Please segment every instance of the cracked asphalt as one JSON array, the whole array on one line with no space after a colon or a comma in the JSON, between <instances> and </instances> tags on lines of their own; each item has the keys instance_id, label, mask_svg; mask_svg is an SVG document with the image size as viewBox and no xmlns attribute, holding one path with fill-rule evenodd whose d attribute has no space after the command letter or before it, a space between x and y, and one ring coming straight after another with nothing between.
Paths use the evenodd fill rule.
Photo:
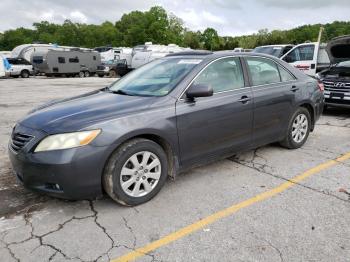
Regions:
<instances>
[{"instance_id":1,"label":"cracked asphalt","mask_svg":"<svg viewBox=\"0 0 350 262\"><path fill-rule=\"evenodd\" d=\"M321 118L306 144L299 150L287 150L275 145L270 145L236 155L209 165L194 169L177 177L175 181L169 179L158 196L146 204L132 208L119 206L107 197L92 201L63 201L28 191L15 182L7 155L7 144L12 126L32 108L50 100L72 96L104 87L114 80L107 78L47 78L39 77L27 79L0 79L0 261L110 261L223 209L274 188L311 168L335 158L350 151L350 109L329 109ZM239 211L187 236L144 255L137 261L350 261L350 159L319 172L277 195Z\"/></svg>"}]
</instances>

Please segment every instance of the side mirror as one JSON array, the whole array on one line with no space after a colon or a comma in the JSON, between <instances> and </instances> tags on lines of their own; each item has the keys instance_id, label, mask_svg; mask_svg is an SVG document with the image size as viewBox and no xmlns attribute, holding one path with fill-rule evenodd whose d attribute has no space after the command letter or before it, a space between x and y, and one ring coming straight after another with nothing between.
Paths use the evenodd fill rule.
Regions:
<instances>
[{"instance_id":1,"label":"side mirror","mask_svg":"<svg viewBox=\"0 0 350 262\"><path fill-rule=\"evenodd\" d=\"M186 97L191 100L192 100L197 97L208 97L213 95L213 91L212 87L204 84L193 84L193 82L186 92Z\"/></svg>"}]
</instances>

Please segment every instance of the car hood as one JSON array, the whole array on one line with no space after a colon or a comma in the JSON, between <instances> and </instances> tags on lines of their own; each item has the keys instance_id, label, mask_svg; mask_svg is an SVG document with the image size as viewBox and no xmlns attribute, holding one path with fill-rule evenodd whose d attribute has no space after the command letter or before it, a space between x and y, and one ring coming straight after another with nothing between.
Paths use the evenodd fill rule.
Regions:
<instances>
[{"instance_id":1,"label":"car hood","mask_svg":"<svg viewBox=\"0 0 350 262\"><path fill-rule=\"evenodd\" d=\"M31 111L25 118L19 121L19 124L33 129L45 131L50 134L62 132L67 132L76 131L100 122L116 118L119 116L144 110L152 105L157 98L155 97L143 97L114 94L107 91L97 91L70 98L56 101L52 101Z\"/></svg>"},{"instance_id":2,"label":"car hood","mask_svg":"<svg viewBox=\"0 0 350 262\"><path fill-rule=\"evenodd\" d=\"M328 54L331 64L335 64L344 61L350 60L350 35L344 35L346 36L337 37L332 39L327 45L326 50Z\"/></svg>"}]
</instances>

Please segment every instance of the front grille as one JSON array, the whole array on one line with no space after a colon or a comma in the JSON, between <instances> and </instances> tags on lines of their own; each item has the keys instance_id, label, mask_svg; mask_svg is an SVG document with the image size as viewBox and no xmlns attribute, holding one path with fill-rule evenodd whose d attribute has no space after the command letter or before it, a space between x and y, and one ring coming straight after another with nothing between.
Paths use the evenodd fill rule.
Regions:
<instances>
[{"instance_id":1,"label":"front grille","mask_svg":"<svg viewBox=\"0 0 350 262\"><path fill-rule=\"evenodd\" d=\"M350 82L339 81L333 80L328 80L328 79L323 81L325 89L325 90L337 92L350 92Z\"/></svg>"},{"instance_id":2,"label":"front grille","mask_svg":"<svg viewBox=\"0 0 350 262\"><path fill-rule=\"evenodd\" d=\"M33 136L28 135L21 133L13 133L11 137L11 140L10 145L12 150L16 152L20 151L32 138L33 140Z\"/></svg>"}]
</instances>

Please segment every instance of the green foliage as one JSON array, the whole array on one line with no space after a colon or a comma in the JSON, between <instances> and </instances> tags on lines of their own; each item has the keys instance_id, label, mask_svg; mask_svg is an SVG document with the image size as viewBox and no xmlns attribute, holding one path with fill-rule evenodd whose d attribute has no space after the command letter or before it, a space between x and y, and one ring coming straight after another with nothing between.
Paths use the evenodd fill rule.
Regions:
<instances>
[{"instance_id":1,"label":"green foliage","mask_svg":"<svg viewBox=\"0 0 350 262\"><path fill-rule=\"evenodd\" d=\"M222 50L231 50L237 47L248 48L253 48L260 45L279 44L285 44L289 43L294 44L302 43L306 41L316 41L317 39L320 27L324 26L324 31L322 40L326 42L337 36L350 34L350 22L337 21L323 25L319 24L301 26L290 30L277 30L269 31L266 29L259 30L256 34L232 37L230 36L219 36L216 30L212 28L207 28L203 32L197 31L192 31L186 28L183 21L171 13L167 13L165 9L159 6L155 6L144 12L138 11L133 11L122 16L120 20L114 23L107 21L99 25L74 23L68 20L61 24L56 24L44 21L33 24L34 29L19 28L12 30L8 30L0 34L0 50L11 50L16 46L21 44L37 42L48 43L56 43L60 45L66 45L92 48L98 46L110 45L113 46L133 46L147 42L151 42L159 44L165 44L174 43L178 45L195 49Z\"/></svg>"}]
</instances>

